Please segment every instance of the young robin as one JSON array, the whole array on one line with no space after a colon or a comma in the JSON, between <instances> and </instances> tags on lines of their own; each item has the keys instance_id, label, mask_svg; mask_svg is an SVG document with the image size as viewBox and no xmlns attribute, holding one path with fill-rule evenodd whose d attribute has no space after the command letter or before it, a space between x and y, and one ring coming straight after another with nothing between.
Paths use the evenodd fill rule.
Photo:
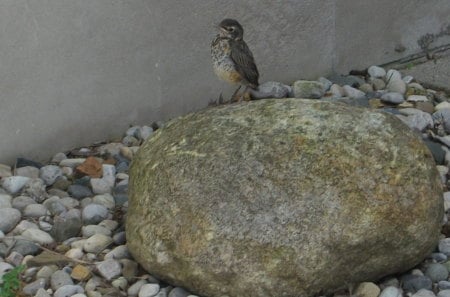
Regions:
<instances>
[{"instance_id":1,"label":"young robin","mask_svg":"<svg viewBox=\"0 0 450 297\"><path fill-rule=\"evenodd\" d=\"M242 85L246 87L244 95L249 87L256 90L259 84L258 82L259 74L252 53L243 39L243 28L239 22L233 19L224 19L219 25L219 32L211 43L211 53L214 71L219 78L228 82L236 84L239 84L239 86L232 96L231 101L237 101L237 94Z\"/></svg>"}]
</instances>

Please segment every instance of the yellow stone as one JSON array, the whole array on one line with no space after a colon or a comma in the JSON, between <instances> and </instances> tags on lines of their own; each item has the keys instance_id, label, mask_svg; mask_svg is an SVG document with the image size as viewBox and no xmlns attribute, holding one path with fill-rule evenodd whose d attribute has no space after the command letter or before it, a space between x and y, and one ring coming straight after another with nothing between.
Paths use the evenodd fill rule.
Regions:
<instances>
[{"instance_id":1,"label":"yellow stone","mask_svg":"<svg viewBox=\"0 0 450 297\"><path fill-rule=\"evenodd\" d=\"M73 279L81 281L87 280L90 276L91 272L89 268L83 265L78 264L78 265L75 266L72 271L71 276Z\"/></svg>"}]
</instances>

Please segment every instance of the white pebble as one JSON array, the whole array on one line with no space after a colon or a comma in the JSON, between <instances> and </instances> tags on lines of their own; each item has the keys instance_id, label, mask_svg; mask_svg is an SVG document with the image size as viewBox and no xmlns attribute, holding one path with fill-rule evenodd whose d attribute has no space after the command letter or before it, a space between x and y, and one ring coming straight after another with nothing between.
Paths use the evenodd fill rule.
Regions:
<instances>
[{"instance_id":1,"label":"white pebble","mask_svg":"<svg viewBox=\"0 0 450 297\"><path fill-rule=\"evenodd\" d=\"M46 232L43 231L38 229L27 229L29 230L25 230L22 234L23 237L27 239L42 245L46 245L51 244L55 242L51 235Z\"/></svg>"},{"instance_id":2,"label":"white pebble","mask_svg":"<svg viewBox=\"0 0 450 297\"><path fill-rule=\"evenodd\" d=\"M30 179L29 177L17 176L12 176L10 177L5 177L1 179L1 184L3 188L7 191L12 194L15 194L19 192L25 185Z\"/></svg>"},{"instance_id":3,"label":"white pebble","mask_svg":"<svg viewBox=\"0 0 450 297\"><path fill-rule=\"evenodd\" d=\"M152 297L159 293L160 287L158 284L145 284L141 286L138 296L141 297Z\"/></svg>"}]
</instances>

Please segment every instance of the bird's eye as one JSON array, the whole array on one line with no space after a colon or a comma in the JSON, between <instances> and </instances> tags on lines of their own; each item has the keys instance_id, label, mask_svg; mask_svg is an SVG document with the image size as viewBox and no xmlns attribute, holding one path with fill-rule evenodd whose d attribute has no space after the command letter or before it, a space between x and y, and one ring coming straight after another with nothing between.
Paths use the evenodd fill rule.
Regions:
<instances>
[{"instance_id":1,"label":"bird's eye","mask_svg":"<svg viewBox=\"0 0 450 297\"><path fill-rule=\"evenodd\" d=\"M225 29L229 32L234 32L235 30L235 28L233 27L228 27Z\"/></svg>"}]
</instances>

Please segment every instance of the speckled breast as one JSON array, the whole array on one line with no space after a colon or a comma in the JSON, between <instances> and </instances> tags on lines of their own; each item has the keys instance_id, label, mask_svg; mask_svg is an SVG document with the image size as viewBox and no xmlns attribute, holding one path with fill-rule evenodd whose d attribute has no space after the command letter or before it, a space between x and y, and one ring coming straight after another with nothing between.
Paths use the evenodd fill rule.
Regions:
<instances>
[{"instance_id":1,"label":"speckled breast","mask_svg":"<svg viewBox=\"0 0 450 297\"><path fill-rule=\"evenodd\" d=\"M239 83L243 80L241 76L236 70L235 65L233 61L230 57L230 48L228 40L217 36L213 41L211 47L211 53L214 71L217 76L221 79L231 83Z\"/></svg>"}]
</instances>

